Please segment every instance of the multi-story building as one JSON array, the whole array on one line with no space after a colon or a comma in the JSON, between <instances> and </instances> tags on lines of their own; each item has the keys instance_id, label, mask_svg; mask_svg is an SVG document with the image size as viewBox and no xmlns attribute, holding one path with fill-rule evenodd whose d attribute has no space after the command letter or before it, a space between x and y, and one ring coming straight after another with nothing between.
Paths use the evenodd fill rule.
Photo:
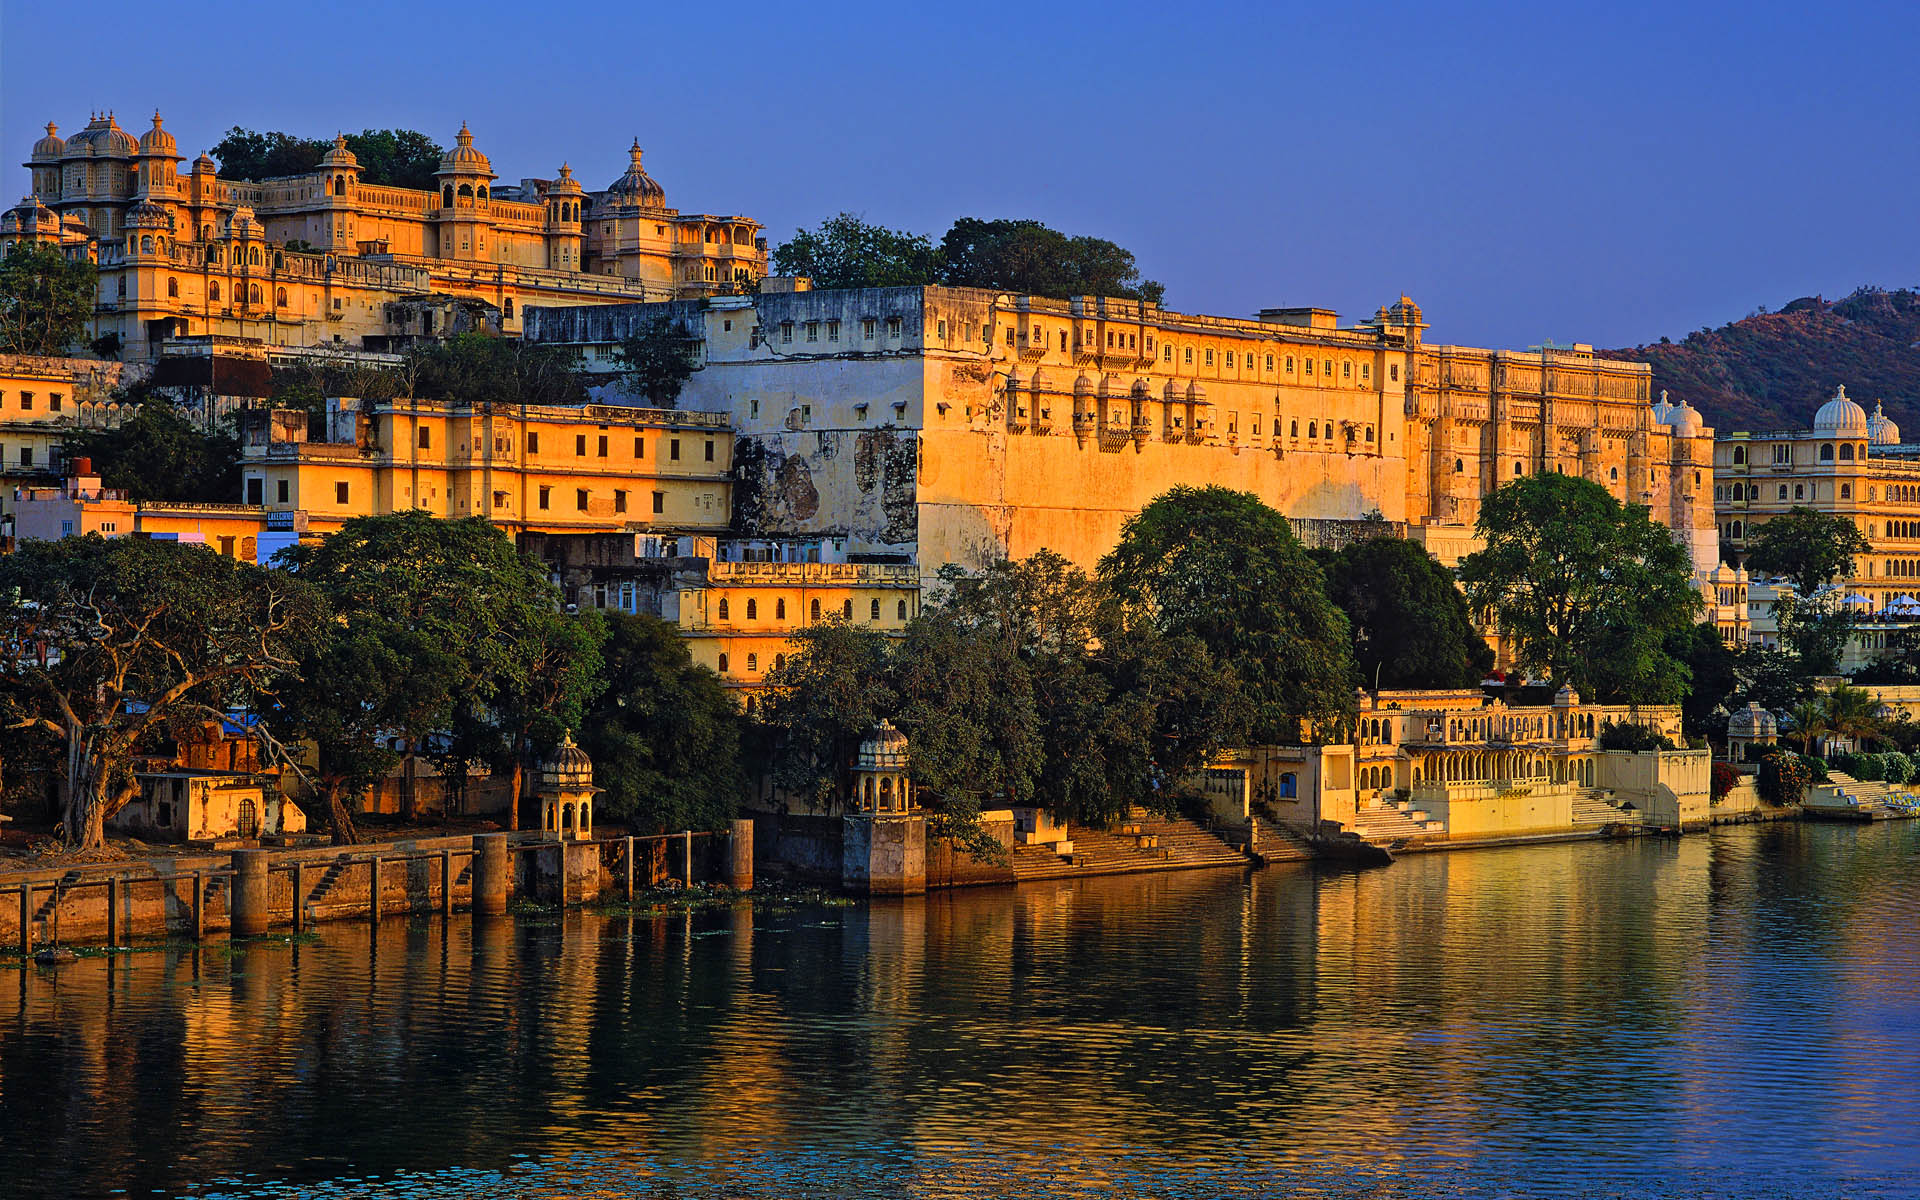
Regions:
<instances>
[{"instance_id":1,"label":"multi-story building","mask_svg":"<svg viewBox=\"0 0 1920 1200\"><path fill-rule=\"evenodd\" d=\"M672 316L700 342L700 364L681 402L729 413L744 442L736 516L742 533L844 538L851 551L918 563L923 573L1051 548L1086 566L1115 544L1122 522L1175 484L1216 483L1251 492L1299 521L1394 521L1450 563L1469 550L1482 496L1527 472L1562 471L1596 481L1624 502L1644 505L1687 546L1702 578L1720 561L1708 488L1713 434L1691 407L1649 403L1649 366L1597 358L1588 347L1503 352L1426 344L1421 310L1406 298L1349 328L1323 309L1268 310L1251 320L1172 313L1149 303L1102 298L1055 300L968 289L774 290L689 303L533 310L526 336L579 348L590 367L606 365L612 347L657 316Z\"/></svg>"},{"instance_id":2,"label":"multi-story building","mask_svg":"<svg viewBox=\"0 0 1920 1200\"><path fill-rule=\"evenodd\" d=\"M1808 508L1851 521L1872 547L1856 559L1829 599L1853 607L1859 620L1840 665L1849 671L1883 652L1920 611L1920 448L1902 443L1897 425L1877 405L1871 415L1841 389L1817 410L1808 429L1758 432L1739 431L1724 435L1715 447L1714 501L1723 547L1737 564L1761 526L1794 508ZM1778 637L1771 606L1780 582L1755 579L1748 593L1752 608L1751 639L1770 645Z\"/></svg>"},{"instance_id":3,"label":"multi-story building","mask_svg":"<svg viewBox=\"0 0 1920 1200\"><path fill-rule=\"evenodd\" d=\"M720 531L729 523L733 434L723 414L604 406L492 406L399 399L363 407L356 400L332 400L323 436L309 437L309 414L299 410L257 410L245 414L242 426L242 501L274 511L304 511L313 533L332 532L351 517L423 510L444 517L483 516L510 533L609 531Z\"/></svg>"},{"instance_id":4,"label":"multi-story building","mask_svg":"<svg viewBox=\"0 0 1920 1200\"><path fill-rule=\"evenodd\" d=\"M914 565L852 562L830 544L765 545L711 537L616 533L526 534L519 537L521 548L547 564L567 603L577 607L651 614L678 625L694 661L715 670L728 686L751 693L793 652L796 632L835 619L897 636L920 612L920 574Z\"/></svg>"},{"instance_id":5,"label":"multi-story building","mask_svg":"<svg viewBox=\"0 0 1920 1200\"><path fill-rule=\"evenodd\" d=\"M67 474L55 484L11 488L11 509L5 525L5 540L56 540L68 536L137 537L202 545L225 556L259 564L269 564L277 553L297 543L306 529L305 515L297 512L269 512L263 506L210 502L134 501L126 491L105 487L86 457L77 457L64 464Z\"/></svg>"},{"instance_id":6,"label":"multi-story building","mask_svg":"<svg viewBox=\"0 0 1920 1200\"><path fill-rule=\"evenodd\" d=\"M122 416L122 405L105 397L122 372L120 364L0 354L0 539L12 537L16 498L25 491L56 486L65 468L66 444L78 431L116 427Z\"/></svg>"},{"instance_id":7,"label":"multi-story building","mask_svg":"<svg viewBox=\"0 0 1920 1200\"><path fill-rule=\"evenodd\" d=\"M765 273L766 253L759 223L741 216L683 213L666 205L664 189L644 170L637 142L628 152L628 169L603 190L588 192L564 164L553 177L503 185L464 125L427 191L370 184L343 138L307 174L254 182L223 179L204 152L183 172L175 139L156 112L151 129L137 140L106 113L64 140L52 123L30 154L31 193L0 218L0 250L20 242L45 243L98 262L100 294L91 337L118 335L129 358L152 358L169 336L249 337L274 344L387 347L399 339L444 333L460 311L481 309L480 326L512 334L528 304L590 304L707 295L748 286Z\"/></svg>"}]
</instances>

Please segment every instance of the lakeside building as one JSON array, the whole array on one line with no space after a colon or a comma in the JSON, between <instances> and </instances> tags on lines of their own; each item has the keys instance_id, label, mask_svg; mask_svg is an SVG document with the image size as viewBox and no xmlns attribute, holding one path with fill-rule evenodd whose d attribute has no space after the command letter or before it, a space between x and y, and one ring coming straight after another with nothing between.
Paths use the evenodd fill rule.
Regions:
<instances>
[{"instance_id":1,"label":"lakeside building","mask_svg":"<svg viewBox=\"0 0 1920 1200\"><path fill-rule=\"evenodd\" d=\"M1649 403L1650 366L1596 357L1588 346L1505 352L1425 343L1422 311L1406 297L1349 327L1324 308L1267 309L1254 320L1175 313L1149 303L1096 297L1056 300L981 290L925 287L811 291L799 280L768 281L760 294L674 303L532 309L525 319L529 339L578 348L587 369L613 375L613 348L658 316L673 318L697 340L699 364L681 403L729 414L742 440L738 532L774 537L839 537L856 553L897 555L930 576L947 562L973 568L1050 547L1088 568L1116 542L1122 522L1176 484L1216 483L1253 493L1298 522L1355 522L1377 516L1451 564L1476 546L1472 530L1483 497L1511 478L1545 470L1577 474L1648 510L1688 548L1702 582L1720 561L1709 488L1713 435L1691 407Z\"/></svg>"},{"instance_id":2,"label":"lakeside building","mask_svg":"<svg viewBox=\"0 0 1920 1200\"><path fill-rule=\"evenodd\" d=\"M1841 670L1851 672L1883 654L1920 611L1920 444L1902 443L1899 427L1877 405L1871 415L1842 388L1817 409L1807 429L1753 432L1737 431L1723 435L1714 448L1714 506L1722 543L1731 561L1740 563L1760 527L1795 508L1804 507L1851 522L1871 545L1837 584L1834 600L1853 608L1858 621L1841 658ZM1784 582L1754 578L1748 593L1752 611L1749 639L1772 646L1779 638L1771 607Z\"/></svg>"},{"instance_id":3,"label":"lakeside building","mask_svg":"<svg viewBox=\"0 0 1920 1200\"><path fill-rule=\"evenodd\" d=\"M10 545L16 540L48 540L93 534L105 537L135 536L207 546L224 556L264 565L282 550L296 544L307 529L305 512L270 512L264 506L213 502L133 501L125 491L104 487L89 460L81 456L66 464L67 475L55 484L11 488L8 495L9 513L0 524L1 544Z\"/></svg>"},{"instance_id":4,"label":"lakeside building","mask_svg":"<svg viewBox=\"0 0 1920 1200\"><path fill-rule=\"evenodd\" d=\"M1474 689L1385 691L1360 696L1354 736L1322 745L1251 747L1222 754L1211 767L1243 773L1252 809L1296 829L1317 829L1327 822L1373 841L1469 839L1566 832L1638 821L1675 829L1705 826L1710 814L1710 750L1632 751L1602 749L1599 738L1608 722L1643 725L1683 746L1679 707L1588 704L1564 685L1548 705L1511 704Z\"/></svg>"},{"instance_id":5,"label":"lakeside building","mask_svg":"<svg viewBox=\"0 0 1920 1200\"><path fill-rule=\"evenodd\" d=\"M685 213L667 205L664 188L646 172L637 140L627 153L627 169L602 190L587 191L564 163L553 176L504 185L464 124L427 190L369 184L342 136L307 174L256 181L223 180L213 159L203 152L188 167L158 114L138 141L107 112L67 139L50 122L27 162L32 187L25 199L0 216L0 252L18 243L45 244L99 265L99 299L88 337L118 336L128 359L155 359L169 337L230 336L298 346L332 344L374 350L467 327L515 334L528 304L595 304L709 295L750 285L766 272L766 247L760 223L743 216Z\"/></svg>"},{"instance_id":6,"label":"lakeside building","mask_svg":"<svg viewBox=\"0 0 1920 1200\"><path fill-rule=\"evenodd\" d=\"M353 517L423 510L442 517L484 517L511 534L624 530L723 531L729 522L734 435L723 414L609 406L515 406L398 399L365 406L352 399L330 399L324 430L312 437L304 410L274 409L244 412L241 431L242 500L275 513L304 512L311 532L330 533Z\"/></svg>"}]
</instances>

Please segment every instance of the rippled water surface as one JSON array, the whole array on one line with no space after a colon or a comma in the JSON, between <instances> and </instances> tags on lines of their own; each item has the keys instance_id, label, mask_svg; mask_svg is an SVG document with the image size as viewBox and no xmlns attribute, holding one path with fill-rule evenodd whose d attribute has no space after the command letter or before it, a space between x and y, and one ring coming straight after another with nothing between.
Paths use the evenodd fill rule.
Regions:
<instances>
[{"instance_id":1,"label":"rippled water surface","mask_svg":"<svg viewBox=\"0 0 1920 1200\"><path fill-rule=\"evenodd\" d=\"M1574 844L1417 857L1363 875L1296 867L1030 885L863 906L630 919L583 914L473 926L465 917L323 927L319 942L161 951L0 974L0 1195L597 1196L1887 1196L1920 1194L1920 889L1914 865L1920 829L1902 825L1744 827L1673 841Z\"/></svg>"}]
</instances>

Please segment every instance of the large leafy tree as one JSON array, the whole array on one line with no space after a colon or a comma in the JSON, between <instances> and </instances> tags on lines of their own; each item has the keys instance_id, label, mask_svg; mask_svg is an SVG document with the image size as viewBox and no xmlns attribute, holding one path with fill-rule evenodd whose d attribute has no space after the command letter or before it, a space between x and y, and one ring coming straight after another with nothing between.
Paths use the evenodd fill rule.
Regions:
<instances>
[{"instance_id":1,"label":"large leafy tree","mask_svg":"<svg viewBox=\"0 0 1920 1200\"><path fill-rule=\"evenodd\" d=\"M861 741L881 719L894 717L899 700L890 683L890 646L884 634L836 619L809 626L794 635L794 650L766 677L767 695L762 716L772 739L771 780L777 789L816 807L829 807L850 797L852 761Z\"/></svg>"},{"instance_id":2,"label":"large leafy tree","mask_svg":"<svg viewBox=\"0 0 1920 1200\"><path fill-rule=\"evenodd\" d=\"M597 804L601 814L627 820L637 830L720 829L736 814L747 787L742 755L743 716L716 674L692 662L678 628L654 617L611 613L606 616L608 635L602 652L601 691L587 708L580 741L595 762L596 778L606 789Z\"/></svg>"},{"instance_id":3,"label":"large leafy tree","mask_svg":"<svg viewBox=\"0 0 1920 1200\"><path fill-rule=\"evenodd\" d=\"M986 288L1061 298L1083 295L1109 296L1158 302L1164 297L1164 285L1141 277L1132 253L1108 240L1086 236L1071 237L1034 220L986 220L963 218L956 220L941 242L942 281L950 286Z\"/></svg>"},{"instance_id":4,"label":"large leafy tree","mask_svg":"<svg viewBox=\"0 0 1920 1200\"><path fill-rule=\"evenodd\" d=\"M1353 657L1363 684L1384 688L1452 688L1476 686L1493 664L1493 651L1472 623L1469 608L1451 573L1419 544L1400 538L1380 537L1359 540L1321 558L1331 599L1346 615L1352 630Z\"/></svg>"},{"instance_id":5,"label":"large leafy tree","mask_svg":"<svg viewBox=\"0 0 1920 1200\"><path fill-rule=\"evenodd\" d=\"M799 229L793 238L775 248L772 254L773 269L783 274L810 276L819 288L915 286L940 282L941 250L925 235L893 230L863 221L856 214L842 212L814 229Z\"/></svg>"},{"instance_id":6,"label":"large leafy tree","mask_svg":"<svg viewBox=\"0 0 1920 1200\"><path fill-rule=\"evenodd\" d=\"M259 132L235 126L210 151L220 164L219 175L227 180L257 180L309 173L316 169L322 156L333 144L330 138L305 138L279 131ZM423 190L435 189L434 175L444 154L443 148L418 131L400 129L370 130L345 135L346 145L359 161L361 180L366 183Z\"/></svg>"},{"instance_id":7,"label":"large leafy tree","mask_svg":"<svg viewBox=\"0 0 1920 1200\"><path fill-rule=\"evenodd\" d=\"M88 456L107 487L127 490L134 500L232 502L240 495L239 442L225 421L210 429L162 397L139 397L134 413L115 428L82 430L67 442L69 457Z\"/></svg>"},{"instance_id":8,"label":"large leafy tree","mask_svg":"<svg viewBox=\"0 0 1920 1200\"><path fill-rule=\"evenodd\" d=\"M664 315L652 318L617 347L614 360L627 390L659 408L673 408L687 381L698 368L695 341L678 321Z\"/></svg>"},{"instance_id":9,"label":"large leafy tree","mask_svg":"<svg viewBox=\"0 0 1920 1200\"><path fill-rule=\"evenodd\" d=\"M559 596L538 565L518 552L504 533L482 518L443 520L414 512L350 520L326 540L294 548L292 570L327 596L337 617L329 638L302 662L303 687L287 691L270 714L270 728L283 740L310 738L319 746L317 785L326 800L336 842L357 838L347 801L384 776L394 763L391 748L395 741L453 764L452 755L491 755L503 742L522 751L539 724L525 716L530 704L552 703L556 719L566 721L581 686L571 674L594 663L575 663L553 649L570 643L537 614L545 612L560 622Z\"/></svg>"},{"instance_id":10,"label":"large leafy tree","mask_svg":"<svg viewBox=\"0 0 1920 1200\"><path fill-rule=\"evenodd\" d=\"M1704 621L1670 635L1666 649L1667 654L1684 666L1688 677L1687 692L1680 701L1684 733L1703 736L1711 728L1716 736L1724 733L1724 713L1719 721L1714 720L1714 711L1722 706L1740 685L1736 651L1727 645L1718 628L1710 621Z\"/></svg>"},{"instance_id":11,"label":"large leafy tree","mask_svg":"<svg viewBox=\"0 0 1920 1200\"><path fill-rule=\"evenodd\" d=\"M1324 577L1281 515L1250 494L1217 487L1180 487L1162 495L1124 525L1119 543L1099 564L1102 580L1122 602L1128 615L1165 635L1193 637L1236 674L1244 690L1249 723L1245 734L1262 742L1289 740L1336 726L1353 712L1355 678L1348 621L1328 597Z\"/></svg>"},{"instance_id":12,"label":"large leafy tree","mask_svg":"<svg viewBox=\"0 0 1920 1200\"><path fill-rule=\"evenodd\" d=\"M22 243L10 248L0 262L0 353L54 356L66 354L69 348L80 341L95 310L97 295L97 270L89 260L68 258L48 245Z\"/></svg>"},{"instance_id":13,"label":"large leafy tree","mask_svg":"<svg viewBox=\"0 0 1920 1200\"><path fill-rule=\"evenodd\" d=\"M131 758L138 746L178 717L206 717L240 700L301 691L298 686L283 688L326 626L324 605L309 586L284 574L235 561L194 546L132 538L108 540L93 536L29 543L0 560L0 724L47 734L63 745L65 765L64 828L67 841L85 850L104 840L104 822L137 793Z\"/></svg>"},{"instance_id":14,"label":"large leafy tree","mask_svg":"<svg viewBox=\"0 0 1920 1200\"><path fill-rule=\"evenodd\" d=\"M1751 571L1787 578L1802 598L1811 598L1822 588L1850 574L1854 556L1870 552L1872 545L1861 530L1847 517L1825 514L1804 506L1797 506L1752 528L1746 564Z\"/></svg>"},{"instance_id":15,"label":"large leafy tree","mask_svg":"<svg viewBox=\"0 0 1920 1200\"><path fill-rule=\"evenodd\" d=\"M1542 473L1508 483L1483 500L1477 528L1485 547L1464 559L1459 571L1470 605L1481 619L1495 624L1523 668L1573 686L1594 699L1631 702L1676 701L1685 688L1684 666L1666 652L1667 638L1697 621L1703 603L1693 585L1690 557L1665 528L1653 522L1644 508L1623 506L1598 484L1558 473Z\"/></svg>"},{"instance_id":16,"label":"large leafy tree","mask_svg":"<svg viewBox=\"0 0 1920 1200\"><path fill-rule=\"evenodd\" d=\"M584 378L573 353L564 348L472 332L413 349L404 372L411 378L411 391L416 398L467 403L550 405L583 405L588 401Z\"/></svg>"}]
</instances>

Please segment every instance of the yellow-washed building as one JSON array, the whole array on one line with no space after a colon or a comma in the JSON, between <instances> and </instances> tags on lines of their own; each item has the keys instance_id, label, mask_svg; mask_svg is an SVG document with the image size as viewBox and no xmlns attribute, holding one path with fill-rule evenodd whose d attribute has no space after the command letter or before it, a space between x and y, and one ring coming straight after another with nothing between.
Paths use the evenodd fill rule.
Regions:
<instances>
[{"instance_id":1,"label":"yellow-washed building","mask_svg":"<svg viewBox=\"0 0 1920 1200\"><path fill-rule=\"evenodd\" d=\"M1712 434L1692 408L1652 402L1647 364L1600 359L1586 346L1505 351L1428 344L1421 309L1405 298L1348 327L1324 309L1274 309L1248 320L1171 312L1149 303L1093 297L1059 300L967 289L776 290L770 279L760 294L671 304L534 310L527 336L579 348L588 366L609 369L609 350L648 320L668 314L698 339L700 362L681 403L729 412L742 440L740 533L843 538L856 555L895 554L930 576L948 562L972 568L1049 547L1090 568L1116 541L1122 522L1174 485L1214 483L1254 493L1315 537L1337 538L1344 523L1383 519L1451 563L1472 549L1481 497L1522 474L1555 470L1595 481L1623 502L1643 505L1687 547L1702 583L1720 560L1711 500Z\"/></svg>"},{"instance_id":2,"label":"yellow-washed building","mask_svg":"<svg viewBox=\"0 0 1920 1200\"><path fill-rule=\"evenodd\" d=\"M464 125L439 165L433 190L369 184L342 137L309 174L258 181L225 180L204 152L184 171L175 139L156 112L150 129L137 140L106 113L65 139L51 122L31 152L29 196L0 217L0 250L24 242L48 244L99 264L99 301L89 338L117 334L129 359L154 358L167 337L242 337L279 345L385 349L405 339L469 327L516 333L529 304L593 304L707 295L748 287L765 272L766 250L759 223L743 216L684 213L667 205L664 188L645 171L638 142L627 151L626 169L604 189L588 191L564 163L553 176L502 183Z\"/></svg>"},{"instance_id":3,"label":"yellow-washed building","mask_svg":"<svg viewBox=\"0 0 1920 1200\"><path fill-rule=\"evenodd\" d=\"M330 533L351 517L421 510L443 517L483 516L510 533L624 530L719 531L729 522L733 434L723 414L593 405L575 407L467 405L400 399L364 407L354 400L331 400L323 436L309 437L309 415L299 410L260 410L242 414L242 501L274 511L304 511L311 532Z\"/></svg>"}]
</instances>

